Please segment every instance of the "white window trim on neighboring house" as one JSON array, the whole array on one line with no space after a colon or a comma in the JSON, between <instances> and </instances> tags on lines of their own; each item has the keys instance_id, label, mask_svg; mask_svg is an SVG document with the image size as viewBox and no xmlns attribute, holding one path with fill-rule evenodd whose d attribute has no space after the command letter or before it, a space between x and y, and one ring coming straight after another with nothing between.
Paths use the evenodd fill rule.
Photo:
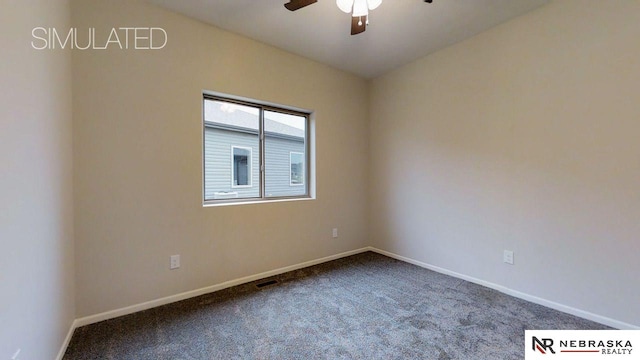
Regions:
<instances>
[{"instance_id":1,"label":"white window trim on neighboring house","mask_svg":"<svg viewBox=\"0 0 640 360\"><path fill-rule=\"evenodd\" d=\"M300 152L290 152L289 160L289 170L290 186L304 186L305 184L304 179L305 181L305 176L303 176L302 181L301 183L293 183L291 173L292 159L292 155L295 154L301 155L303 159L303 173L305 173L306 169L305 170L306 165L304 160L306 159L305 154L306 153Z\"/></svg>"},{"instance_id":2,"label":"white window trim on neighboring house","mask_svg":"<svg viewBox=\"0 0 640 360\"><path fill-rule=\"evenodd\" d=\"M252 153L253 149L250 147L238 146L232 145L231 148L231 188L252 188L252 178L253 158ZM249 151L249 155L247 163L248 171L248 185L235 185L234 182L235 175L234 156L234 149L241 149Z\"/></svg>"}]
</instances>

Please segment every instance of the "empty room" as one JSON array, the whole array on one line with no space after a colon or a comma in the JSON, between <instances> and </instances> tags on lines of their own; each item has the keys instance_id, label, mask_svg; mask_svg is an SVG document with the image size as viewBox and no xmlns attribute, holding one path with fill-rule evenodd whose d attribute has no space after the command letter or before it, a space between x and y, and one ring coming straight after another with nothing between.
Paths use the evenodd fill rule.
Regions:
<instances>
[{"instance_id":1,"label":"empty room","mask_svg":"<svg viewBox=\"0 0 640 360\"><path fill-rule=\"evenodd\" d=\"M640 358L640 244L640 0L0 0L0 200L0 322L0 360L142 359L511 359L612 357Z\"/></svg>"}]
</instances>

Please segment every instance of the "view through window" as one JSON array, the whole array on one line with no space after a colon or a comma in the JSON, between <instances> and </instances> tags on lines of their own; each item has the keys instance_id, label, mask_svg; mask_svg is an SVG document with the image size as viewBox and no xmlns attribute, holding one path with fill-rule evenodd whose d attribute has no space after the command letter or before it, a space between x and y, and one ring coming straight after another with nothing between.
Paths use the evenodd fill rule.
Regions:
<instances>
[{"instance_id":1,"label":"view through window","mask_svg":"<svg viewBox=\"0 0 640 360\"><path fill-rule=\"evenodd\" d=\"M281 108L205 95L204 100L204 201L235 201L277 198L308 197L308 137L309 115Z\"/></svg>"}]
</instances>

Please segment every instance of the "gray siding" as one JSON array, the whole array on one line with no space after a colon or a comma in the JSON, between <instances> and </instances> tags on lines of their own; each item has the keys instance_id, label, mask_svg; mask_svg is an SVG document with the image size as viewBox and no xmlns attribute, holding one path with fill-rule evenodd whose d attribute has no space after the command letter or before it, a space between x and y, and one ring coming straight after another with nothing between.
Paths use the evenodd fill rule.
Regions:
<instances>
[{"instance_id":1,"label":"gray siding","mask_svg":"<svg viewBox=\"0 0 640 360\"><path fill-rule=\"evenodd\" d=\"M304 153L305 149L304 142L290 139L285 139L267 136L265 142L266 161L265 166L265 174L266 178L265 185L265 192L267 197L286 196L297 196L305 194L307 184L301 185L290 185L290 152L297 152Z\"/></svg>"},{"instance_id":2,"label":"gray siding","mask_svg":"<svg viewBox=\"0 0 640 360\"><path fill-rule=\"evenodd\" d=\"M204 146L205 160L204 165L205 187L205 200L220 198L220 192L238 192L238 198L259 197L259 148L258 135L206 127L205 132ZM305 195L308 181L303 185L290 185L290 152L304 153L305 149L303 139L297 140L293 138L286 139L267 135L265 142L265 156L266 160L265 167L265 191L267 197L294 196ZM252 165L251 173L252 183L250 188L240 188L232 187L232 146L248 147L252 149L251 161Z\"/></svg>"},{"instance_id":3,"label":"gray siding","mask_svg":"<svg viewBox=\"0 0 640 360\"><path fill-rule=\"evenodd\" d=\"M226 192L237 192L239 198L255 197L259 197L259 146L258 135L225 130L215 129L206 127L205 130L205 141L204 146L205 160L204 165L205 187L205 200L216 199L215 193ZM251 160L251 187L232 187L232 146L248 147L252 149Z\"/></svg>"}]
</instances>

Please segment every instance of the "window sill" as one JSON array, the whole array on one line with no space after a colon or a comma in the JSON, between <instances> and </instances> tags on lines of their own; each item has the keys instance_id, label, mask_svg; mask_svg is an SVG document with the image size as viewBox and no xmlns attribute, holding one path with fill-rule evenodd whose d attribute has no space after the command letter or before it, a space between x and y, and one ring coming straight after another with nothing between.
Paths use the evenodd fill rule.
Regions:
<instances>
[{"instance_id":1,"label":"window sill","mask_svg":"<svg viewBox=\"0 0 640 360\"><path fill-rule=\"evenodd\" d=\"M261 204L268 203L291 202L304 201L315 200L315 197L306 197L302 198L290 198L268 199L251 200L243 201L207 201L203 202L203 207L207 208L208 207L234 206L246 205Z\"/></svg>"}]
</instances>

